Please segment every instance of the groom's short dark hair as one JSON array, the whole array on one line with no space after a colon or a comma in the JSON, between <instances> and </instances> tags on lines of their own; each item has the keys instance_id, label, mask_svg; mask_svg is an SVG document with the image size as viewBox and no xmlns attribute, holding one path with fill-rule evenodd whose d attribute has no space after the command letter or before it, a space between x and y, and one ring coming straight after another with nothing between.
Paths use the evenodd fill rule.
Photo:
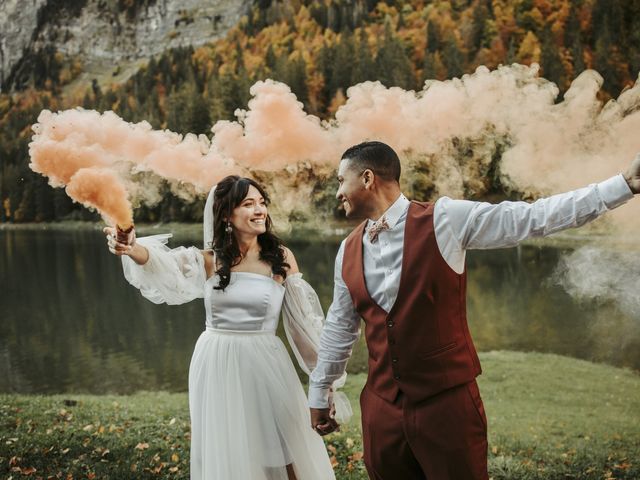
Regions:
<instances>
[{"instance_id":1,"label":"groom's short dark hair","mask_svg":"<svg viewBox=\"0 0 640 480\"><path fill-rule=\"evenodd\" d=\"M382 142L376 141L367 141L351 147L343 153L341 160L348 159L352 167L362 171L369 169L376 175L387 181L394 181L399 182L400 179L401 167L399 158L395 151L388 145Z\"/></svg>"}]
</instances>

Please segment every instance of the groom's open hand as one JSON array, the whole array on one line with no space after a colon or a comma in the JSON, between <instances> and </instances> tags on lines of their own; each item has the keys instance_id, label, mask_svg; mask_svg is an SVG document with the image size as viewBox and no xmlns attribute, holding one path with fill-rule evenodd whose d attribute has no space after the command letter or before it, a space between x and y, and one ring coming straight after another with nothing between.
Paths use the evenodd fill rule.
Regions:
<instances>
[{"instance_id":1,"label":"groom's open hand","mask_svg":"<svg viewBox=\"0 0 640 480\"><path fill-rule=\"evenodd\" d=\"M631 190L635 194L640 193L640 152L635 158L628 170L624 175L625 179L627 182Z\"/></svg>"},{"instance_id":2,"label":"groom's open hand","mask_svg":"<svg viewBox=\"0 0 640 480\"><path fill-rule=\"evenodd\" d=\"M333 417L331 408L322 409L310 408L311 426L319 435L323 436L335 431L339 431L339 426Z\"/></svg>"}]
</instances>

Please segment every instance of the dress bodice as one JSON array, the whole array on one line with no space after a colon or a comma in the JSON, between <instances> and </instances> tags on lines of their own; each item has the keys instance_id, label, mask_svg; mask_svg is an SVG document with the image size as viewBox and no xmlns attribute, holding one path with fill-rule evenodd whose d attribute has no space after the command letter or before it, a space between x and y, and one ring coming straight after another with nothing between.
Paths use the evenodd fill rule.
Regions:
<instances>
[{"instance_id":1,"label":"dress bodice","mask_svg":"<svg viewBox=\"0 0 640 480\"><path fill-rule=\"evenodd\" d=\"M261 274L250 272L231 272L230 282L224 291L215 289L219 281L219 277L215 274L206 281L204 294L206 313L206 327L217 329L245 331L276 331L285 291L285 287L271 278Z\"/></svg>"}]
</instances>

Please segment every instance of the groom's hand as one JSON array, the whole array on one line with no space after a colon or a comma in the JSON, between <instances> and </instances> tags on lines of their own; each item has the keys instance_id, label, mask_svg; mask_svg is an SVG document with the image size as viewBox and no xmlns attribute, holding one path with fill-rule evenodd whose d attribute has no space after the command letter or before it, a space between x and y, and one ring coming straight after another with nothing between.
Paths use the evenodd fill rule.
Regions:
<instances>
[{"instance_id":1,"label":"groom's hand","mask_svg":"<svg viewBox=\"0 0 640 480\"><path fill-rule=\"evenodd\" d=\"M310 408L311 426L319 435L323 436L335 431L339 431L339 426L332 415L332 409L328 408L322 409Z\"/></svg>"},{"instance_id":2,"label":"groom's hand","mask_svg":"<svg viewBox=\"0 0 640 480\"><path fill-rule=\"evenodd\" d=\"M627 172L624 175L625 179L627 182L631 190L635 194L640 193L640 152L635 158Z\"/></svg>"}]
</instances>

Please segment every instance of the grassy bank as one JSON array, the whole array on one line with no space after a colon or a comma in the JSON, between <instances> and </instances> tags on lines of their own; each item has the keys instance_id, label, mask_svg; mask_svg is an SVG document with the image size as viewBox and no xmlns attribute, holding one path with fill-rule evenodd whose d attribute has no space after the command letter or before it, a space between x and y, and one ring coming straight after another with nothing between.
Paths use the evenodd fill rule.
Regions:
<instances>
[{"instance_id":1,"label":"grassy bank","mask_svg":"<svg viewBox=\"0 0 640 480\"><path fill-rule=\"evenodd\" d=\"M481 355L484 372L479 381L489 420L490 434L490 472L493 479L640 479L640 376L629 371L559 356L510 352L490 352ZM129 479L162 478L188 479L189 425L187 395L160 392L121 396L66 395L46 396L0 395L0 478ZM352 375L346 389L355 410L355 421L343 427L342 432L327 437L327 446L336 464L337 478L342 479L367 479L361 459L361 437L357 417L359 413L358 394L365 380L364 375Z\"/></svg>"}]
</instances>

